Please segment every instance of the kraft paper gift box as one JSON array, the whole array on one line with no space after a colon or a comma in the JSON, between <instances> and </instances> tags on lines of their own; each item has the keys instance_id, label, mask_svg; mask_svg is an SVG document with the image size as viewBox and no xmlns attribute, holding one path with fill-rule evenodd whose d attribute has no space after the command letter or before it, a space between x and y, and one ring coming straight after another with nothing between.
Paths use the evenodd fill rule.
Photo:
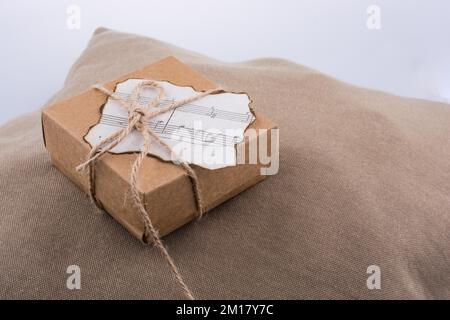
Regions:
<instances>
[{"instance_id":1,"label":"kraft paper gift box","mask_svg":"<svg viewBox=\"0 0 450 320\"><path fill-rule=\"evenodd\" d=\"M90 128L97 124L101 116L101 109L108 97L93 88L79 95L45 108L42 113L42 123L45 146L50 153L52 164L84 191L88 192L88 175L76 171L76 166L85 161L91 147L84 138ZM178 165L147 155L142 165L139 176L138 187L149 215L161 236L165 235L194 219L198 213L191 182L185 171ZM130 196L130 172L132 164L136 157L136 153L113 154L108 152L97 162L95 184L96 196L106 211L136 237L144 241L144 226ZM199 179L199 188L207 211L263 180L267 176L261 173L262 163L258 160L256 164L244 164L212 170L192 165ZM190 86L198 92L218 87L199 73L171 56L127 75L103 85L113 91L117 84L129 79L149 79L169 82L179 86ZM260 113L254 112L256 119L247 129L276 129L276 124ZM271 135L266 133L267 149L271 150ZM249 139L245 139L245 150L247 158ZM263 130L256 130L262 134Z\"/></svg>"}]
</instances>

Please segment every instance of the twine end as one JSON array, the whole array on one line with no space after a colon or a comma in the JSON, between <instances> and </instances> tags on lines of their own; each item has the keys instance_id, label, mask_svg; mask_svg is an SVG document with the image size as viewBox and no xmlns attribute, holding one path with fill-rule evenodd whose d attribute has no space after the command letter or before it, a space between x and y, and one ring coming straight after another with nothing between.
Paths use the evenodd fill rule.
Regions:
<instances>
[{"instance_id":1,"label":"twine end","mask_svg":"<svg viewBox=\"0 0 450 320\"><path fill-rule=\"evenodd\" d=\"M85 165L87 164L82 164L78 165L75 169L77 172L81 172L86 171L87 166Z\"/></svg>"}]
</instances>

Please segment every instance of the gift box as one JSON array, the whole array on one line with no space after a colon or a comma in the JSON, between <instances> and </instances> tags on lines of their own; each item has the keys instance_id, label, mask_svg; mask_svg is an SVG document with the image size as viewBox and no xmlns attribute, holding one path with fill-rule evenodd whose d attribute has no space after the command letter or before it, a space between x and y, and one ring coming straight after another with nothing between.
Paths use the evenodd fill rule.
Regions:
<instances>
[{"instance_id":1,"label":"gift box","mask_svg":"<svg viewBox=\"0 0 450 320\"><path fill-rule=\"evenodd\" d=\"M76 170L77 166L85 160L92 147L86 137L89 131L102 120L102 110L109 98L94 88L79 95L45 108L42 112L42 121L44 141L53 165L84 191L89 193L89 176ZM153 224L162 236L167 234L198 217L198 210L193 192L192 182L181 166L154 156L146 156L142 163L137 184L139 194ZM108 152L97 161L95 177L95 195L104 210L120 223L132 234L145 242L143 222L130 195L130 171L138 153L132 152L112 153ZM259 158L253 163L239 163L235 165L212 169L193 164L191 166L198 178L198 187L205 209L209 210L268 177L261 168L271 166L271 163L263 163ZM141 69L104 84L105 89L114 91L119 84L131 79L150 79L158 81L166 81L177 86L193 88L197 93L218 87L204 76L171 56ZM235 146L238 155L244 160L250 158L249 152L252 140L256 139L258 148L264 143L264 149L272 150L272 135L266 133L276 128L276 124L265 116L255 111L251 101L253 120L245 132L251 129L256 135L247 136ZM216 115L211 111L211 117Z\"/></svg>"}]
</instances>

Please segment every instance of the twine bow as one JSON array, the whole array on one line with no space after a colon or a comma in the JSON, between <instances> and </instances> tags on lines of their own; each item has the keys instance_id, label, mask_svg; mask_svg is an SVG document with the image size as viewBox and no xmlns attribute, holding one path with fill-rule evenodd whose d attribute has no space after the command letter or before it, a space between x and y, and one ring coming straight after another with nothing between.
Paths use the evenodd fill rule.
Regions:
<instances>
[{"instance_id":1,"label":"twine bow","mask_svg":"<svg viewBox=\"0 0 450 320\"><path fill-rule=\"evenodd\" d=\"M82 171L87 170L89 174L89 194L93 202L101 209L104 209L95 194L95 164L100 157L115 147L127 136L135 129L143 136L143 145L139 153L132 166L130 179L132 199L138 210L144 225L144 242L148 242L149 237L158 248L170 267L172 272L187 298L194 300L192 292L185 283L180 273L173 260L169 254L152 222L139 193L137 186L138 177L142 162L149 153L151 145L152 139L156 140L163 148L176 158L177 162L185 171L191 180L199 218L204 214L204 208L202 198L200 194L198 177L195 172L189 164L174 153L171 147L156 134L150 127L146 125L150 119L211 94L222 92L224 91L219 88L208 90L184 99L176 101L166 107L162 107L155 111L151 111L165 97L165 91L162 85L152 80L144 80L134 87L129 100L127 100L104 87L96 85L93 88L103 93L112 99L117 100L128 112L128 122L127 126L113 133L101 141L91 149L85 162L76 167L76 171ZM144 87L159 90L154 99L144 106L139 103L140 94Z\"/></svg>"}]
</instances>

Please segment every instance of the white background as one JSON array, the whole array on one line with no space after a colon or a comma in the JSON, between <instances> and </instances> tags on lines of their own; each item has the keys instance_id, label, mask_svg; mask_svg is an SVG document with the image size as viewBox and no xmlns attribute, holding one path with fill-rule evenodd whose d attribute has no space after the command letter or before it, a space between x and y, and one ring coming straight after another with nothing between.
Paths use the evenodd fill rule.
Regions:
<instances>
[{"instance_id":1,"label":"white background","mask_svg":"<svg viewBox=\"0 0 450 320\"><path fill-rule=\"evenodd\" d=\"M99 26L146 35L220 59L231 62L263 57L278 57L290 59L351 83L403 95L450 102L450 0L307 0L277 1L273 0L159 1L110 1L77 0L71 1L39 0L2 0L0 4L0 36L2 43L0 54L1 83L0 87L1 101L0 124L24 112L36 110L57 90L63 85L64 78L70 66L85 47L93 31ZM366 10L372 3L381 7L381 30L369 30L366 25L368 16ZM70 30L67 26L67 7L73 4L81 9L81 29Z\"/></svg>"}]
</instances>

